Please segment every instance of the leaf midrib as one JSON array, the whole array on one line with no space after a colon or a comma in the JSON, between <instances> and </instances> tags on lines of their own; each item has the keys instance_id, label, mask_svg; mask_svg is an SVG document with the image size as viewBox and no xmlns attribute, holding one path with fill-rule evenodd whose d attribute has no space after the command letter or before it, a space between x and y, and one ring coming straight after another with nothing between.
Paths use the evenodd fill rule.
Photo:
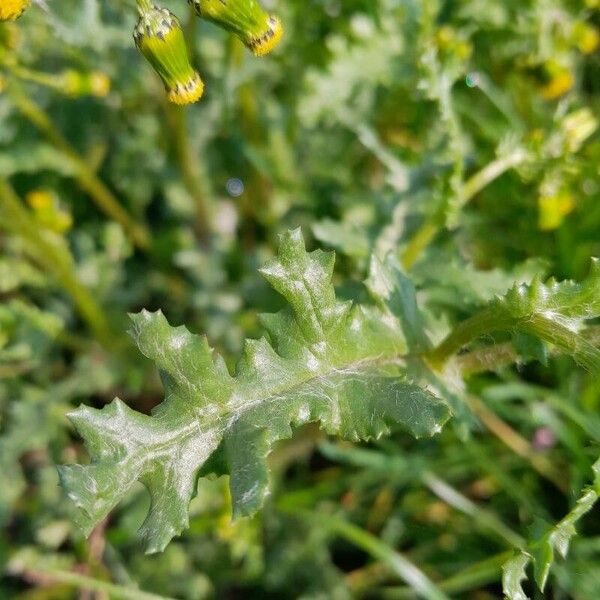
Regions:
<instances>
[{"instance_id":1,"label":"leaf midrib","mask_svg":"<svg viewBox=\"0 0 600 600\"><path fill-rule=\"evenodd\" d=\"M403 364L402 356L396 353L390 353L389 357L381 353L376 357L369 357L356 361L350 361L341 365L329 365L323 372L300 378L293 384L270 390L267 396L259 395L252 400L241 403L236 407L229 407L228 411L217 417L221 422L216 426L199 433L198 426L202 426L202 422L197 418L175 431L170 439L152 447L154 456L159 453L168 454L167 449L175 444L179 444L195 435L207 436L212 433L223 436L228 429L247 412L261 404L267 404L293 392L294 390L318 380L323 380L346 371L358 370L396 364ZM231 395L235 396L235 384ZM148 453L147 447L143 450ZM221 429L218 425L223 425Z\"/></svg>"}]
</instances>

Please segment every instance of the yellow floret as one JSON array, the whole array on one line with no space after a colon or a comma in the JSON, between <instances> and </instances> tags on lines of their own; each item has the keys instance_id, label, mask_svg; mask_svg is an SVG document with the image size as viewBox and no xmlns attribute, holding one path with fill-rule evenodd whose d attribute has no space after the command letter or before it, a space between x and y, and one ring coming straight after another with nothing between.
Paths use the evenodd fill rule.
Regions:
<instances>
[{"instance_id":1,"label":"yellow floret","mask_svg":"<svg viewBox=\"0 0 600 600\"><path fill-rule=\"evenodd\" d=\"M597 30L592 27L585 27L582 31L579 39L577 43L579 50L584 54L591 54L596 51L600 43L600 36Z\"/></svg>"},{"instance_id":2,"label":"yellow floret","mask_svg":"<svg viewBox=\"0 0 600 600\"><path fill-rule=\"evenodd\" d=\"M575 82L573 74L569 71L564 71L555 75L550 81L550 82L541 89L541 94L545 99L550 100L556 99L562 96L572 88Z\"/></svg>"},{"instance_id":3,"label":"yellow floret","mask_svg":"<svg viewBox=\"0 0 600 600\"><path fill-rule=\"evenodd\" d=\"M193 77L186 82L178 83L172 89L168 90L168 100L172 103L179 105L185 105L197 102L202 97L204 89L204 85L199 75L196 72Z\"/></svg>"},{"instance_id":4,"label":"yellow floret","mask_svg":"<svg viewBox=\"0 0 600 600\"><path fill-rule=\"evenodd\" d=\"M11 21L17 19L28 7L30 3L30 0L0 0L0 21Z\"/></svg>"},{"instance_id":5,"label":"yellow floret","mask_svg":"<svg viewBox=\"0 0 600 600\"><path fill-rule=\"evenodd\" d=\"M549 231L557 229L563 222L565 217L573 210L575 205L574 199L569 193L564 192L553 195L543 195L538 198L538 226L540 230Z\"/></svg>"},{"instance_id":6,"label":"yellow floret","mask_svg":"<svg viewBox=\"0 0 600 600\"><path fill-rule=\"evenodd\" d=\"M271 52L279 43L283 35L284 29L282 24L279 18L274 16L269 17L270 26L264 34L259 37L252 39L247 45L256 56L263 56Z\"/></svg>"},{"instance_id":7,"label":"yellow floret","mask_svg":"<svg viewBox=\"0 0 600 600\"><path fill-rule=\"evenodd\" d=\"M43 210L47 209L52 206L55 201L53 194L45 190L39 189L30 192L27 194L26 199L27 203L35 210Z\"/></svg>"},{"instance_id":8,"label":"yellow floret","mask_svg":"<svg viewBox=\"0 0 600 600\"><path fill-rule=\"evenodd\" d=\"M111 86L111 82L109 77L105 74L98 71L94 71L89 75L90 83L91 94L96 97L103 97L107 96L110 91Z\"/></svg>"}]
</instances>

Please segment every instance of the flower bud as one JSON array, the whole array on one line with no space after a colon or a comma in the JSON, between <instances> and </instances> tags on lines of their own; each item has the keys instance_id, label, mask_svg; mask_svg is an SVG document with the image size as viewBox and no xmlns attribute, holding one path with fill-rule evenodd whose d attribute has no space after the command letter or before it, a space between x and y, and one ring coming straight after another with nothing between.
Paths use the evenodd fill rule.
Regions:
<instances>
[{"instance_id":1,"label":"flower bud","mask_svg":"<svg viewBox=\"0 0 600 600\"><path fill-rule=\"evenodd\" d=\"M134 30L134 40L138 48L161 78L167 91L169 101L180 105L192 103L198 101L203 93L204 85L199 75L190 64L187 48L182 30L178 20L168 9L153 7L142 12L139 20Z\"/></svg>"},{"instance_id":2,"label":"flower bud","mask_svg":"<svg viewBox=\"0 0 600 600\"><path fill-rule=\"evenodd\" d=\"M41 189L29 192L26 197L26 200L32 209L33 215L40 226L59 234L65 233L72 228L73 220L71 214L60 207L58 199L54 193Z\"/></svg>"},{"instance_id":3,"label":"flower bud","mask_svg":"<svg viewBox=\"0 0 600 600\"><path fill-rule=\"evenodd\" d=\"M82 73L68 68L59 75L60 85L63 93L75 97L85 96L104 97L110 92L110 80L104 73L95 71L90 73Z\"/></svg>"},{"instance_id":4,"label":"flower bud","mask_svg":"<svg viewBox=\"0 0 600 600\"><path fill-rule=\"evenodd\" d=\"M553 231L561 226L565 217L575 208L575 202L573 196L566 191L560 191L553 194L547 195L541 194L538 199L538 226L541 231Z\"/></svg>"},{"instance_id":5,"label":"flower bud","mask_svg":"<svg viewBox=\"0 0 600 600\"><path fill-rule=\"evenodd\" d=\"M283 27L278 17L266 13L256 0L188 0L194 7L198 15L213 22L238 36L241 40L255 55L260 56L267 54L278 45L283 33Z\"/></svg>"},{"instance_id":6,"label":"flower bud","mask_svg":"<svg viewBox=\"0 0 600 600\"><path fill-rule=\"evenodd\" d=\"M19 18L28 7L30 3L30 0L1 0L0 5L0 21L11 21Z\"/></svg>"},{"instance_id":7,"label":"flower bud","mask_svg":"<svg viewBox=\"0 0 600 600\"><path fill-rule=\"evenodd\" d=\"M586 54L591 54L596 51L600 43L600 35L597 29L593 26L583 22L579 22L574 26L572 34L573 41L581 53Z\"/></svg>"},{"instance_id":8,"label":"flower bud","mask_svg":"<svg viewBox=\"0 0 600 600\"><path fill-rule=\"evenodd\" d=\"M545 82L540 89L541 96L547 100L556 100L572 89L575 83L575 77L570 67L551 58L543 64L543 69L542 76Z\"/></svg>"}]
</instances>

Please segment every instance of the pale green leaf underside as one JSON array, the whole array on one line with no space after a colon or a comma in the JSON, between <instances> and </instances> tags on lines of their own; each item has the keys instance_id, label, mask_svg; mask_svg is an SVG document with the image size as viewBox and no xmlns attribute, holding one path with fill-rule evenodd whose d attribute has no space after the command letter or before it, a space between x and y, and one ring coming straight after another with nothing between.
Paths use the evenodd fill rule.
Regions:
<instances>
[{"instance_id":1,"label":"pale green leaf underside","mask_svg":"<svg viewBox=\"0 0 600 600\"><path fill-rule=\"evenodd\" d=\"M60 466L61 483L80 510L80 524L87 533L119 502L136 481L142 481L151 495L151 506L141 531L148 552L159 551L188 524L188 503L195 492L197 475L206 461L218 449L222 451L230 478L234 515L248 515L259 509L268 491L267 456L274 441L290 437L293 426L318 420L325 431L354 441L378 437L397 425L418 437L436 434L449 416L448 406L432 392L408 380L400 357L408 353L401 325L389 311L337 301L331 281L334 261L333 253L307 252L299 229L283 234L279 255L260 271L290 305L280 313L260 318L270 339L248 340L235 377L230 376L221 358L213 353L204 337L192 335L183 327L171 327L161 312L133 314L132 335L141 352L157 364L164 382L166 399L150 416L134 411L117 399L102 411L82 406L69 416L84 439L92 462L88 465Z\"/></svg>"}]
</instances>

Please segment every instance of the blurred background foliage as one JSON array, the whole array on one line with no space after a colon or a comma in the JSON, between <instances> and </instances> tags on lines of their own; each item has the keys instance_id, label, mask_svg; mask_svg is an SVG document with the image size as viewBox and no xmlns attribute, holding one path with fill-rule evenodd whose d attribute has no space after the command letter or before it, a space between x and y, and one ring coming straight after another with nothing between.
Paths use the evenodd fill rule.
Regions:
<instances>
[{"instance_id":1,"label":"blurred background foliage","mask_svg":"<svg viewBox=\"0 0 600 600\"><path fill-rule=\"evenodd\" d=\"M285 22L282 46L266 58L255 59L236 39L195 17L184 1L167 2L185 25L195 64L207 85L203 101L186 109L168 106L159 80L135 50L131 35L136 18L133 1L52 0L31 7L17 23L0 24L0 572L0 598L89 598L79 577L98 597L146 598L131 588L173 598L410 598L416 593L382 557L403 553L453 598L501 598L501 565L536 521L560 521L589 480L600 437L600 385L565 358L550 357L548 365L526 364L471 377L465 396L478 398L465 419L432 440L414 442L402 433L361 448L327 439L314 427L303 428L272 456L274 493L260 516L231 523L226 481L203 482L193 503L190 529L161 555L143 556L134 537L149 501L141 488L85 541L72 524L70 507L59 491L54 464L84 459L85 453L64 414L81 402L101 407L117 395L137 410L150 411L163 395L155 369L135 352L125 333L128 312L162 308L170 321L206 335L233 366L244 338L258 335L257 313L278 309L280 302L255 271L276 249L278 232L300 225L312 243L337 251L336 282L343 297L362 298L369 253L397 252L415 282L435 340L495 294L538 273L581 279L600 250L600 143L596 117L600 103L599 8L598 0L263 0ZM600 591L600 521L592 512L582 522L569 557L554 566L547 597L594 600Z\"/></svg>"}]
</instances>

